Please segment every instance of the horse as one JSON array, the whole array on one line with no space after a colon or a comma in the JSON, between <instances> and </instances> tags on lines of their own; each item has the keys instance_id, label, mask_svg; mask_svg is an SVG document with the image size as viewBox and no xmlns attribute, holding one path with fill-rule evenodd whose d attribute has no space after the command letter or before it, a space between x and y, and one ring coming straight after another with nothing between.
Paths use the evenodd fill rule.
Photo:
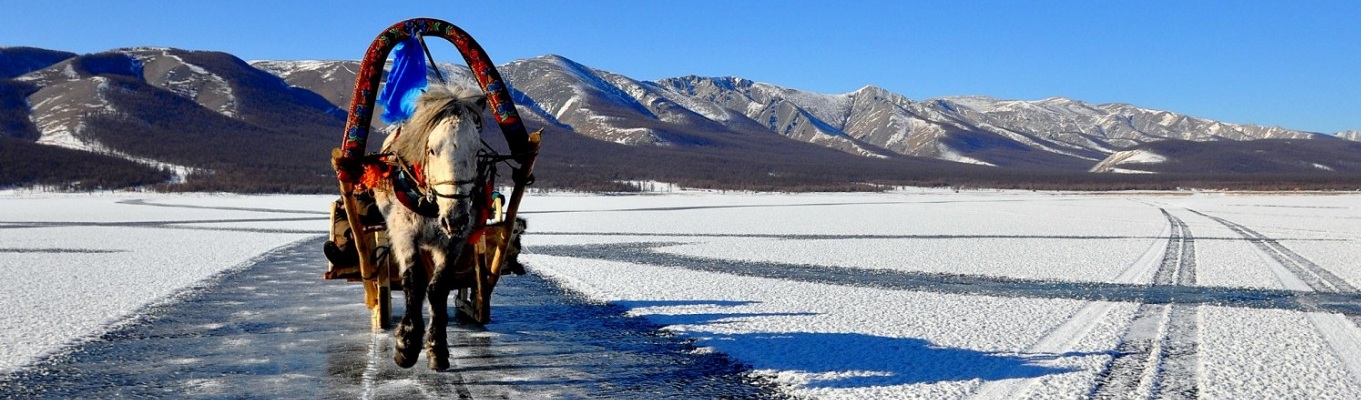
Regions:
<instances>
[{"instance_id":1,"label":"horse","mask_svg":"<svg viewBox=\"0 0 1361 400\"><path fill-rule=\"evenodd\" d=\"M404 314L395 329L395 364L407 369L417 362L423 337L430 369L443 370L449 367L447 342L448 300L456 267L474 227L473 196L485 180L479 176L479 151L483 145L480 138L483 111L486 107L486 96L480 90L448 85L431 85L417 100L412 116L384 141L383 152L392 155L403 172L412 174L423 190L425 206L438 205L437 213L427 210L422 214L398 197L400 190L375 191L375 201L385 220L390 242L390 256L398 263L405 300ZM422 299L428 300L431 313L428 328L422 316ZM427 272L424 257L433 270Z\"/></svg>"}]
</instances>

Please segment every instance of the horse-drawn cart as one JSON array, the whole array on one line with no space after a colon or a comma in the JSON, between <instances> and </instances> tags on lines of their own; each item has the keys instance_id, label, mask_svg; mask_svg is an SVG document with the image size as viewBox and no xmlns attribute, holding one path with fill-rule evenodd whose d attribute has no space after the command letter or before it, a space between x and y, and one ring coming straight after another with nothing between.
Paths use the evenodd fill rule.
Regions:
<instances>
[{"instance_id":1,"label":"horse-drawn cart","mask_svg":"<svg viewBox=\"0 0 1361 400\"><path fill-rule=\"evenodd\" d=\"M365 302L372 312L372 325L375 330L392 328L391 290L401 290L401 280L397 279L398 265L392 258L387 227L373 200L373 176L367 176L374 165L385 163L402 168L393 177L412 174L404 165L393 164L390 154L368 154L366 145L386 60L396 45L416 38L425 49L424 37L439 37L448 40L459 50L486 97L485 107L489 109L506 140L509 155L487 155L479 151L478 170L491 169L478 174L475 187L461 197L472 203L470 230L456 261L450 263L452 288L457 288L454 306L461 318L480 324L489 323L491 294L501 275L519 266L512 258L518 253L518 235L523 225L517 222L516 214L527 185L532 182L531 172L538 152L540 133L528 134L519 117L507 86L484 51L466 32L454 25L437 19L418 18L400 22L383 31L370 45L359 69L341 148L333 149L332 160L337 172L341 197L333 211L333 237L326 250L332 265L323 277L361 282L365 290ZM495 192L495 164L510 165L513 186L508 197ZM437 192L432 184L425 192L415 191L426 198L409 200L433 207L437 196L453 197ZM436 269L428 251L422 251L420 256L427 282ZM395 180L386 187L390 189L404 184Z\"/></svg>"}]
</instances>

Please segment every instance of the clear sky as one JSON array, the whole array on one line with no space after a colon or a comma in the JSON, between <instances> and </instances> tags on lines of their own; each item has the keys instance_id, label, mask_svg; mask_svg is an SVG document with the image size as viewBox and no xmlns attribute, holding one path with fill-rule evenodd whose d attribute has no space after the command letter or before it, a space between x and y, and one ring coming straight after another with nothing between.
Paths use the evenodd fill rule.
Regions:
<instances>
[{"instance_id":1,"label":"clear sky","mask_svg":"<svg viewBox=\"0 0 1361 400\"><path fill-rule=\"evenodd\" d=\"M404 18L421 16L445 19L473 34L496 63L555 53L589 66L646 80L684 75L733 76L821 93L843 93L873 84L918 100L955 94L1029 100L1060 96L1096 103L1118 102L1238 123L1251 123L1328 133L1361 127L1361 1L1244 0L1240 1L706 1L384 1L204 0L147 1L0 0L0 46L23 45L85 53L138 45L226 51L245 59L358 59L380 30ZM432 49L441 60L459 60L452 47Z\"/></svg>"}]
</instances>

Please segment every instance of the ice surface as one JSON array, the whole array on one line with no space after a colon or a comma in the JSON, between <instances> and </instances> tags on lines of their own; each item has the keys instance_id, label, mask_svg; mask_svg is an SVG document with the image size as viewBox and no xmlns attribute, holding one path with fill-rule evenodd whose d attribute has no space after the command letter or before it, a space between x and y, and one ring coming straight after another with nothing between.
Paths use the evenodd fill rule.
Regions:
<instances>
[{"instance_id":1,"label":"ice surface","mask_svg":"<svg viewBox=\"0 0 1361 400\"><path fill-rule=\"evenodd\" d=\"M524 201L521 215L529 220L522 259L530 270L594 301L608 302L694 343L701 352L721 352L795 396L814 398L1086 398L1105 382L1111 361L1124 340L1169 336L1166 323L1194 324L1197 350L1174 367L1189 368L1199 398L1361 398L1361 303L1354 292L1307 298L1312 288L1271 256L1261 240L1251 241L1220 219L1251 229L1356 286L1361 273L1352 266L1361 253L1357 194L1325 195L1185 193L1082 193L911 189L879 194L764 194L687 191L621 196L534 193ZM166 195L139 193L57 195L0 191L0 271L11 277L0 284L0 298L16 312L0 315L0 367L10 369L104 331L151 303L168 301L181 291L270 249L323 233L331 196ZM1194 255L1194 286L1153 286L1156 272L1187 255L1168 251L1173 219L1185 222ZM1189 321L1165 317L1133 325L1143 300L1197 310ZM1152 351L1153 366L1133 371L1153 380L1166 356ZM1147 379L1125 395L1151 395L1161 389Z\"/></svg>"},{"instance_id":2,"label":"ice surface","mask_svg":"<svg viewBox=\"0 0 1361 400\"><path fill-rule=\"evenodd\" d=\"M325 215L306 214L327 209L321 197L291 196L250 196L160 195L143 193L86 195L30 194L11 191L0 194L0 253L0 270L7 278L0 281L0 297L8 310L0 316L0 372L12 369L85 338L89 338L130 317L134 311L151 304L166 301L184 289L279 246L321 234L326 226ZM225 229L202 221L241 219L295 218L301 215L312 219L281 222L277 226L292 229L287 233ZM239 206L277 209L273 211L227 210L213 208ZM196 208L166 207L156 205L185 205ZM196 224L183 224L176 221L201 221ZM298 212L280 213L288 208Z\"/></svg>"},{"instance_id":3,"label":"ice surface","mask_svg":"<svg viewBox=\"0 0 1361 400\"><path fill-rule=\"evenodd\" d=\"M1101 195L1062 193L913 191L886 194L732 195L701 193L623 197L539 196L525 201L530 228L524 260L532 269L590 297L619 305L707 348L730 355L799 396L824 398L1080 398L1090 396L1127 329L1138 303L904 290L876 287L876 270L1002 279L1023 279L1041 282L1125 282L1143 288L1151 282L1168 242L1169 222L1160 209L1187 223L1194 245L1197 285L1214 290L1309 289L1281 279L1288 272L1239 234L1201 213L1236 221L1292 247L1326 269L1352 280L1356 274L1344 262L1358 257L1355 196L1229 196L1212 193L1173 195L1137 193ZM1350 348L1361 343L1355 317L1290 309L1254 309L1202 305L1198 320L1201 353L1190 366L1201 373L1189 378L1207 398L1346 398L1361 395L1361 378L1350 372L1361 362ZM534 249L576 245L607 249L622 243L648 243L655 257L630 261L534 254ZM844 270L842 284L746 275L741 269L764 265ZM1161 390L1147 380L1131 395Z\"/></svg>"},{"instance_id":4,"label":"ice surface","mask_svg":"<svg viewBox=\"0 0 1361 400\"><path fill-rule=\"evenodd\" d=\"M1202 376L1203 396L1207 398L1286 398L1341 399L1357 398L1361 387L1330 349L1310 320L1315 314L1269 310L1250 310L1213 307L1205 307L1202 313L1203 323L1202 350L1211 362L1203 363L1204 371ZM1353 324L1349 329L1357 330Z\"/></svg>"}]
</instances>

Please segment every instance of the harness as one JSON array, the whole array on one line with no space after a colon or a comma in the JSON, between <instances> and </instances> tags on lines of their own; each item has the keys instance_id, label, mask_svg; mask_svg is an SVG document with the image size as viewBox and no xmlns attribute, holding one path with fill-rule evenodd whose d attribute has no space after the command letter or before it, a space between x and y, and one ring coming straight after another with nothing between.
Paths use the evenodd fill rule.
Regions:
<instances>
[{"instance_id":1,"label":"harness","mask_svg":"<svg viewBox=\"0 0 1361 400\"><path fill-rule=\"evenodd\" d=\"M469 238L470 244L482 237L487 220L492 217L494 197L502 196L494 190L497 173L497 164L517 160L515 156L498 154L484 141L477 153L477 174L471 179L427 182L422 163L409 162L391 151L367 155L362 159L363 173L359 180L362 189L373 190L391 189L399 203L422 217L439 218L438 198L461 200L468 199L472 201L473 231ZM473 185L468 192L440 193L435 186L449 184L456 186ZM526 183L532 183L532 174ZM395 134L400 136L400 128Z\"/></svg>"},{"instance_id":2,"label":"harness","mask_svg":"<svg viewBox=\"0 0 1361 400\"><path fill-rule=\"evenodd\" d=\"M499 267L513 263L517 248L510 239L523 230L516 217L519 205L525 194L542 141L542 130L531 133L526 130L511 95L512 90L502 78L479 44L460 28L439 19L414 18L392 25L371 42L359 67L340 146L332 150L331 160L339 185L343 215L352 233L358 266L354 274L346 275L363 281L366 305L372 310L374 329L388 329L391 324L391 290L396 282L393 259L376 246L386 242L385 227L367 223L361 217L371 190L392 190L402 203L423 217L439 215L437 199L448 197L472 202L477 217L493 216L494 225L489 225L487 218L477 218L471 225L478 228L469 235L468 242L456 242L451 244L468 244L469 256L450 260L458 276L449 278L458 292L452 306L478 324L485 324L490 320L491 293L501 274ZM478 153L477 166L477 174L469 182L427 182L422 166L413 165L391 154L368 154L366 146L378 95L384 93L383 88L395 88L383 96L386 100L401 99L394 108L385 101L382 110L404 110L411 91L400 87L416 87L425 74L423 68L401 67L402 75L416 80L389 79L387 83L414 82L415 86L383 84L386 60L399 44L406 49L420 47L427 61L432 59L424 43L426 35L446 39L457 48L478 85L487 96L484 112L490 112L504 137L509 156L500 156L486 149ZM493 194L496 164L512 160L509 173L514 183L501 211L494 209L501 204ZM462 186L451 193L441 193L437 187L447 184ZM417 58L408 53L405 59ZM327 274L332 278L343 276Z\"/></svg>"}]
</instances>

